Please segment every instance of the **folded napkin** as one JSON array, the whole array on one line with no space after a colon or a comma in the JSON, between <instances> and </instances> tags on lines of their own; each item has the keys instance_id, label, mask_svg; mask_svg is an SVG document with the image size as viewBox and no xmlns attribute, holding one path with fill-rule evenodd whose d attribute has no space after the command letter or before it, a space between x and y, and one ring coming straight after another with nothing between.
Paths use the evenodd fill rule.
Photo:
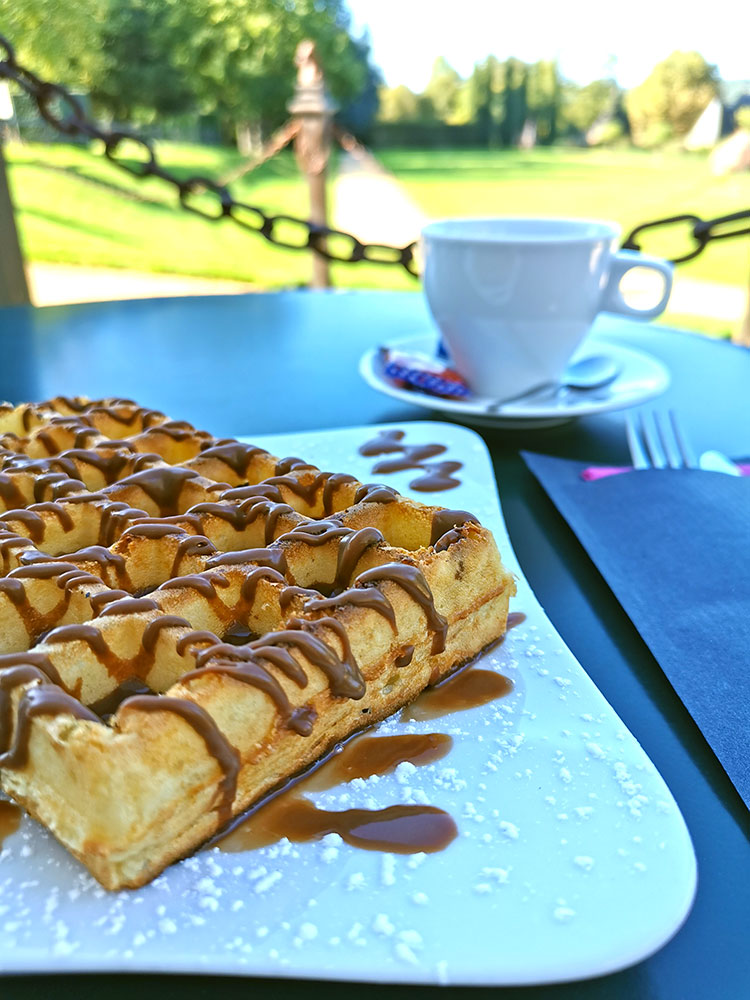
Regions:
<instances>
[{"instance_id":1,"label":"folded napkin","mask_svg":"<svg viewBox=\"0 0 750 1000\"><path fill-rule=\"evenodd\" d=\"M523 458L580 541L640 633L745 802L750 808L750 478L696 470L643 470L586 481L580 477L587 464L525 452Z\"/></svg>"}]
</instances>

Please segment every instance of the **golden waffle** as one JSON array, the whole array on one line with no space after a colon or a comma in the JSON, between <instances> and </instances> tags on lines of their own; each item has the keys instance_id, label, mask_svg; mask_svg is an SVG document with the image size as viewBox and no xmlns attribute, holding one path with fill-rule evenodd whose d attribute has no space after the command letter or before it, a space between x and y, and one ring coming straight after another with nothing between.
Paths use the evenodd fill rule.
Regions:
<instances>
[{"instance_id":1,"label":"golden waffle","mask_svg":"<svg viewBox=\"0 0 750 1000\"><path fill-rule=\"evenodd\" d=\"M502 565L492 536L468 513L418 504L379 484L362 484L349 474L324 472L298 458L278 458L248 444L217 438L127 400L60 399L0 408L0 778L2 789L40 821L109 889L140 886L205 841L237 815L357 730L392 713L503 634L514 582Z\"/></svg>"}]
</instances>

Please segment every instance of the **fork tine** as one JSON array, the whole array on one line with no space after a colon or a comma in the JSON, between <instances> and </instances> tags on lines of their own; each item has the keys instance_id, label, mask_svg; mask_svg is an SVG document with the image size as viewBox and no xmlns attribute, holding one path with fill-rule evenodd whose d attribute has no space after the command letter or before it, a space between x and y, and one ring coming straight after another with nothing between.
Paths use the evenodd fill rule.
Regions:
<instances>
[{"instance_id":1,"label":"fork tine","mask_svg":"<svg viewBox=\"0 0 750 1000\"><path fill-rule=\"evenodd\" d=\"M696 468L698 463L694 452L681 424L678 420L676 413L671 409L668 411L674 437L678 446L683 463L685 468Z\"/></svg>"},{"instance_id":2,"label":"fork tine","mask_svg":"<svg viewBox=\"0 0 750 1000\"><path fill-rule=\"evenodd\" d=\"M657 412L653 414L654 423L658 433L660 444L670 468L676 469L684 467L682 450L675 431L672 419L672 410L667 413Z\"/></svg>"},{"instance_id":3,"label":"fork tine","mask_svg":"<svg viewBox=\"0 0 750 1000\"><path fill-rule=\"evenodd\" d=\"M654 412L648 414L640 413L641 432L652 466L658 469L664 469L667 465L667 459L661 443L661 435Z\"/></svg>"},{"instance_id":4,"label":"fork tine","mask_svg":"<svg viewBox=\"0 0 750 1000\"><path fill-rule=\"evenodd\" d=\"M630 413L626 413L625 417L627 441L632 463L635 469L645 469L650 467L650 462L645 452L634 418Z\"/></svg>"}]
</instances>

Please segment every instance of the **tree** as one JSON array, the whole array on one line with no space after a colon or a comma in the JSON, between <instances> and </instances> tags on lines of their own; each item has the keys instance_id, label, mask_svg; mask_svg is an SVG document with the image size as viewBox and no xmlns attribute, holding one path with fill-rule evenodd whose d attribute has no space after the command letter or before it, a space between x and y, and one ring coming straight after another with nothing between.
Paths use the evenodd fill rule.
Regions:
<instances>
[{"instance_id":1,"label":"tree","mask_svg":"<svg viewBox=\"0 0 750 1000\"><path fill-rule=\"evenodd\" d=\"M258 137L281 124L288 117L287 104L293 94L295 78L294 55L299 42L308 38L315 42L319 61L324 70L327 85L334 99L345 102L354 98L365 84L367 66L361 51L349 34L349 14L342 0L163 0L166 11L164 27L171 37L171 61L190 81L203 113L216 113L227 122Z\"/></svg>"},{"instance_id":2,"label":"tree","mask_svg":"<svg viewBox=\"0 0 750 1000\"><path fill-rule=\"evenodd\" d=\"M468 120L476 122L479 128L482 139L488 146L501 145L500 129L505 116L506 106L505 79L505 65L493 56L489 56L481 63L476 64L467 85L468 95Z\"/></svg>"},{"instance_id":3,"label":"tree","mask_svg":"<svg viewBox=\"0 0 750 1000\"><path fill-rule=\"evenodd\" d=\"M501 129L503 145L508 146L514 146L518 144L526 120L528 108L527 95L528 69L527 65L516 58L509 58L505 64L505 77L506 107Z\"/></svg>"},{"instance_id":4,"label":"tree","mask_svg":"<svg viewBox=\"0 0 750 1000\"><path fill-rule=\"evenodd\" d=\"M718 92L719 83L716 67L710 66L698 52L682 52L676 51L656 66L646 80L626 95L625 103L634 141L640 145L652 145L657 137L682 137L688 133L700 114Z\"/></svg>"},{"instance_id":5,"label":"tree","mask_svg":"<svg viewBox=\"0 0 750 1000\"><path fill-rule=\"evenodd\" d=\"M98 77L92 82L91 93L95 102L106 109L119 121L148 121L159 115L172 115L195 107L196 100L191 81L185 71L171 62L170 35L166 21L166 10L163 0L117 0L111 3L109 15L101 30L101 46L102 60Z\"/></svg>"},{"instance_id":6,"label":"tree","mask_svg":"<svg viewBox=\"0 0 750 1000\"><path fill-rule=\"evenodd\" d=\"M554 61L541 60L528 67L527 95L528 112L536 125L537 140L543 144L550 144L556 140L561 94L560 82L557 65Z\"/></svg>"},{"instance_id":7,"label":"tree","mask_svg":"<svg viewBox=\"0 0 750 1000\"><path fill-rule=\"evenodd\" d=\"M380 89L383 84L382 72L370 62L370 46L369 35L353 43L365 68L365 80L358 94L348 103L343 104L338 114L339 123L363 141L368 141L370 130L378 114Z\"/></svg>"},{"instance_id":8,"label":"tree","mask_svg":"<svg viewBox=\"0 0 750 1000\"><path fill-rule=\"evenodd\" d=\"M451 67L444 57L440 57L434 62L430 79L423 94L431 103L434 110L434 115L438 120L449 123L453 122L457 109L460 89L463 82L456 70Z\"/></svg>"},{"instance_id":9,"label":"tree","mask_svg":"<svg viewBox=\"0 0 750 1000\"><path fill-rule=\"evenodd\" d=\"M614 80L602 79L581 86L568 82L563 89L561 115L563 124L585 134L598 119L614 112L618 93Z\"/></svg>"},{"instance_id":10,"label":"tree","mask_svg":"<svg viewBox=\"0 0 750 1000\"><path fill-rule=\"evenodd\" d=\"M2 32L14 46L18 59L40 75L78 90L89 88L100 69L100 33L107 14L109 0L66 0L65 4L57 0L0 0L0 24Z\"/></svg>"},{"instance_id":11,"label":"tree","mask_svg":"<svg viewBox=\"0 0 750 1000\"><path fill-rule=\"evenodd\" d=\"M382 87L379 91L379 103L378 120L386 123L399 122L416 122L419 118L420 106L418 96L411 91L408 87L402 84L392 88Z\"/></svg>"}]
</instances>

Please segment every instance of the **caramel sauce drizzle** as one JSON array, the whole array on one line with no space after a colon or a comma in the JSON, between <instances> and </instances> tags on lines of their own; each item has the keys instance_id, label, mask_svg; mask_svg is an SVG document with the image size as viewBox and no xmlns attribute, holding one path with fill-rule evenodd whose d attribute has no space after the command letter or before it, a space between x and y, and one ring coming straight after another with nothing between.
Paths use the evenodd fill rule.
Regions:
<instances>
[{"instance_id":1,"label":"caramel sauce drizzle","mask_svg":"<svg viewBox=\"0 0 750 1000\"><path fill-rule=\"evenodd\" d=\"M317 471L317 467L297 457L290 456L277 461L274 472L274 476L286 476L289 472L309 469Z\"/></svg>"},{"instance_id":2,"label":"caramel sauce drizzle","mask_svg":"<svg viewBox=\"0 0 750 1000\"><path fill-rule=\"evenodd\" d=\"M347 585L352 578L357 564L364 553L368 548L384 541L382 533L376 528L370 526L354 531L342 538L338 546L337 567L334 582L334 591L340 590Z\"/></svg>"},{"instance_id":3,"label":"caramel sauce drizzle","mask_svg":"<svg viewBox=\"0 0 750 1000\"><path fill-rule=\"evenodd\" d=\"M119 486L135 485L144 491L159 509L161 515L174 515L180 513L178 509L179 498L185 483L190 479L197 478L199 474L193 470L177 466L164 466L138 472L121 480Z\"/></svg>"},{"instance_id":4,"label":"caramel sauce drizzle","mask_svg":"<svg viewBox=\"0 0 750 1000\"><path fill-rule=\"evenodd\" d=\"M26 529L32 542L38 543L43 539L45 530L44 521L40 515L29 509L20 509L0 514L0 521L20 522Z\"/></svg>"},{"instance_id":5,"label":"caramel sauce drizzle","mask_svg":"<svg viewBox=\"0 0 750 1000\"><path fill-rule=\"evenodd\" d=\"M226 587L230 585L230 581L220 574L213 574L209 576L204 573L199 574L192 574L168 580L157 589L161 590L176 589L189 587L195 590L204 597L210 600L217 597L216 587Z\"/></svg>"},{"instance_id":6,"label":"caramel sauce drizzle","mask_svg":"<svg viewBox=\"0 0 750 1000\"><path fill-rule=\"evenodd\" d=\"M43 674L36 678L29 677L27 672L26 680L41 679L43 684L28 689L21 698L16 714L16 729L12 745L10 745L10 727L7 723L8 711L6 707L0 704L0 766L10 769L18 769L24 767L27 762L32 719L36 716L65 714L80 720L100 722L99 718L76 699L56 686L45 682ZM0 689L4 701L9 698L6 677L14 673L13 669L0 673ZM19 681L18 674L9 681L14 686L25 681ZM22 668L21 671L37 671L34 667Z\"/></svg>"},{"instance_id":7,"label":"caramel sauce drizzle","mask_svg":"<svg viewBox=\"0 0 750 1000\"><path fill-rule=\"evenodd\" d=\"M185 627L190 628L190 622L183 618L173 615L163 615L149 623L144 631L142 638L142 645L145 652L152 653L155 647L162 630L166 628L181 628Z\"/></svg>"},{"instance_id":8,"label":"caramel sauce drizzle","mask_svg":"<svg viewBox=\"0 0 750 1000\"><path fill-rule=\"evenodd\" d=\"M213 445L201 451L201 457L216 458L223 462L236 474L239 479L246 476L247 469L253 457L269 454L264 449L240 442L230 442L217 445Z\"/></svg>"},{"instance_id":9,"label":"caramel sauce drizzle","mask_svg":"<svg viewBox=\"0 0 750 1000\"><path fill-rule=\"evenodd\" d=\"M186 699L161 695L155 696L137 695L122 702L118 712L121 718L122 713L137 710L148 712L168 711L177 715L190 725L203 740L209 753L216 761L224 774L219 786L220 800L218 806L218 821L220 825L226 823L231 816L231 810L235 795L240 764L239 755L218 727L208 712L197 704Z\"/></svg>"},{"instance_id":10,"label":"caramel sauce drizzle","mask_svg":"<svg viewBox=\"0 0 750 1000\"><path fill-rule=\"evenodd\" d=\"M410 469L419 469L423 473L409 483L409 487L419 492L434 492L448 490L460 485L461 481L453 475L463 467L463 462L453 461L443 461L431 464L428 460L446 452L447 446L437 443L414 445L404 444L405 432L400 430L381 430L376 437L365 443L358 449L360 454L370 457L400 452L400 457L381 461L373 466L372 472L376 474L388 474Z\"/></svg>"},{"instance_id":11,"label":"caramel sauce drizzle","mask_svg":"<svg viewBox=\"0 0 750 1000\"><path fill-rule=\"evenodd\" d=\"M241 530L262 516L265 522L264 539L266 546L274 540L277 523L280 517L287 514L297 516L291 506L270 500L261 495L254 495L239 504L231 504L204 502L195 505L189 509L189 513L198 514L209 514L227 521L237 530Z\"/></svg>"},{"instance_id":12,"label":"caramel sauce drizzle","mask_svg":"<svg viewBox=\"0 0 750 1000\"><path fill-rule=\"evenodd\" d=\"M401 444L405 436L405 432L398 429L384 430L379 431L376 437L360 446L358 450L359 454L369 457L401 451L403 447Z\"/></svg>"},{"instance_id":13,"label":"caramel sauce drizzle","mask_svg":"<svg viewBox=\"0 0 750 1000\"><path fill-rule=\"evenodd\" d=\"M23 652L9 653L0 655L0 672L12 667L29 666L34 667L39 671L40 677L44 682L49 682L56 685L66 691L66 689L58 672L46 654L32 650ZM24 683L22 681L12 683ZM2 675L0 673L0 684Z\"/></svg>"},{"instance_id":14,"label":"caramel sauce drizzle","mask_svg":"<svg viewBox=\"0 0 750 1000\"><path fill-rule=\"evenodd\" d=\"M317 520L300 524L290 531L279 536L277 542L283 542L302 541L311 546L320 546L332 540L352 533L353 529L344 526L339 522L331 520Z\"/></svg>"},{"instance_id":15,"label":"caramel sauce drizzle","mask_svg":"<svg viewBox=\"0 0 750 1000\"><path fill-rule=\"evenodd\" d=\"M134 597L127 597L107 604L99 614L99 618L128 615L160 610L157 604L153 599L145 597L138 598ZM143 642L144 651L147 649L145 642Z\"/></svg>"},{"instance_id":16,"label":"caramel sauce drizzle","mask_svg":"<svg viewBox=\"0 0 750 1000\"><path fill-rule=\"evenodd\" d=\"M373 466L372 472L376 474L387 474L412 468L420 468L427 459L434 457L447 451L446 446L438 444L425 444L427 445L403 446L399 449L402 453L401 457L382 461Z\"/></svg>"},{"instance_id":17,"label":"caramel sauce drizzle","mask_svg":"<svg viewBox=\"0 0 750 1000\"><path fill-rule=\"evenodd\" d=\"M250 573L245 579L242 584L240 593L241 599L247 606L252 607L254 603L256 595L258 583L263 579L272 582L286 584L285 577L275 569L270 566L259 566Z\"/></svg>"},{"instance_id":18,"label":"caramel sauce drizzle","mask_svg":"<svg viewBox=\"0 0 750 1000\"><path fill-rule=\"evenodd\" d=\"M267 481L260 484L236 487L224 491L220 496L220 501L240 501L255 497L259 497L279 503L283 502L283 497L278 486L269 486Z\"/></svg>"},{"instance_id":19,"label":"caramel sauce drizzle","mask_svg":"<svg viewBox=\"0 0 750 1000\"><path fill-rule=\"evenodd\" d=\"M347 604L355 606L369 608L378 612L389 622L395 632L397 628L396 623L395 612L392 605L384 593L373 587L356 588L356 587L341 592L329 598L320 598L316 596L306 602L303 611L313 613L330 610ZM283 608L288 592L292 596L318 593L302 588L295 588L289 587L282 593L281 602Z\"/></svg>"},{"instance_id":20,"label":"caramel sauce drizzle","mask_svg":"<svg viewBox=\"0 0 750 1000\"><path fill-rule=\"evenodd\" d=\"M287 676L301 687L306 687L308 679L298 662L292 655L289 647L296 648L314 666L321 670L328 680L331 692L335 696L358 700L365 695L365 682L354 659L346 632L339 622L332 618L322 618L314 622L296 618L288 623L289 627L275 632L268 633L261 638L241 647L236 647L223 643L203 649L196 657L196 664L199 669L212 668L213 657L252 661L267 660L282 669ZM343 651L341 655L310 630L324 626L335 632L341 643Z\"/></svg>"},{"instance_id":21,"label":"caramel sauce drizzle","mask_svg":"<svg viewBox=\"0 0 750 1000\"><path fill-rule=\"evenodd\" d=\"M23 493L9 475L5 473L0 473L0 496L7 510L16 507L24 507L26 504L26 499Z\"/></svg>"},{"instance_id":22,"label":"caramel sauce drizzle","mask_svg":"<svg viewBox=\"0 0 750 1000\"><path fill-rule=\"evenodd\" d=\"M198 668L183 675L181 679L182 683L211 674L226 675L241 682L250 684L267 694L274 703L282 725L302 736L310 735L317 714L307 705L296 709L292 707L283 689L273 675L259 663L253 661L243 662L235 660L212 660L208 666ZM234 651L244 648L228 646L228 650Z\"/></svg>"},{"instance_id":23,"label":"caramel sauce drizzle","mask_svg":"<svg viewBox=\"0 0 750 1000\"><path fill-rule=\"evenodd\" d=\"M27 549L33 546L32 541L24 536L15 534L14 532L0 529L0 556L2 559L3 572L6 573L11 565L11 557L14 551L18 549Z\"/></svg>"},{"instance_id":24,"label":"caramel sauce drizzle","mask_svg":"<svg viewBox=\"0 0 750 1000\"><path fill-rule=\"evenodd\" d=\"M445 648L448 624L446 619L437 612L431 591L421 571L418 567L402 563L390 563L364 571L355 579L355 586L360 588L381 580L391 581L401 586L424 611L428 626L433 632L432 655L442 652Z\"/></svg>"},{"instance_id":25,"label":"caramel sauce drizzle","mask_svg":"<svg viewBox=\"0 0 750 1000\"><path fill-rule=\"evenodd\" d=\"M265 548L253 548L224 553L211 558L207 561L206 568L210 568L247 563L251 563L272 568L282 575L288 572L288 567L285 554L282 548L267 547Z\"/></svg>"},{"instance_id":26,"label":"caramel sauce drizzle","mask_svg":"<svg viewBox=\"0 0 750 1000\"><path fill-rule=\"evenodd\" d=\"M432 516L430 544L434 546L436 551L442 551L455 541L462 536L456 529L467 523L479 523L476 517L469 512L461 510L442 509L434 512ZM450 534L450 538L446 537Z\"/></svg>"},{"instance_id":27,"label":"caramel sauce drizzle","mask_svg":"<svg viewBox=\"0 0 750 1000\"><path fill-rule=\"evenodd\" d=\"M439 492L454 488L461 485L461 481L452 475L463 467L463 463L454 461L444 461L437 463L426 463L421 465L424 474L416 478L409 483L410 488L420 492Z\"/></svg>"},{"instance_id":28,"label":"caramel sauce drizzle","mask_svg":"<svg viewBox=\"0 0 750 1000\"><path fill-rule=\"evenodd\" d=\"M363 484L355 491L354 500L355 504L368 502L371 503L389 503L395 501L399 495L395 489L383 484L372 483L368 484Z\"/></svg>"},{"instance_id":29,"label":"caramel sauce drizzle","mask_svg":"<svg viewBox=\"0 0 750 1000\"><path fill-rule=\"evenodd\" d=\"M70 563L61 562L35 564L16 568L8 576L0 578L0 594L5 594L12 603L23 613L25 625L31 638L35 640L59 620L69 606L73 588L79 584L91 582L101 585L100 579ZM57 587L63 592L60 601L45 612L40 612L30 602L23 582L23 578L52 579L56 578Z\"/></svg>"}]
</instances>

